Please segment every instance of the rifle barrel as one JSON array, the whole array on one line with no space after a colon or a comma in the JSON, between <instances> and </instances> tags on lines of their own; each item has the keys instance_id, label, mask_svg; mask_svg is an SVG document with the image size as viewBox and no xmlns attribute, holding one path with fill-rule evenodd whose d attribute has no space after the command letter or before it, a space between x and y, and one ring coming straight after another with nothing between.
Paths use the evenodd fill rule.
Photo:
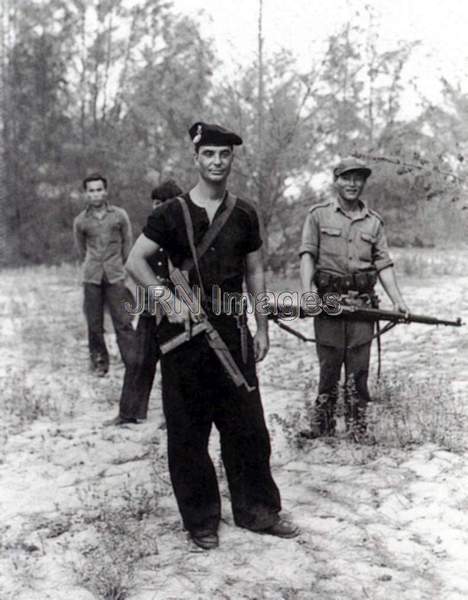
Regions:
<instances>
[{"instance_id":1,"label":"rifle barrel","mask_svg":"<svg viewBox=\"0 0 468 600\"><path fill-rule=\"evenodd\" d=\"M418 323L430 325L439 325L460 327L464 324L459 316L456 320L439 319L435 317L410 313L402 313L395 311L342 304L342 311L340 314L331 316L336 319L342 316L358 320L385 321L389 321L397 323ZM271 304L269 308L270 310L269 318L288 318L317 316L305 313L297 306L283 305L275 305Z\"/></svg>"},{"instance_id":2,"label":"rifle barrel","mask_svg":"<svg viewBox=\"0 0 468 600\"><path fill-rule=\"evenodd\" d=\"M389 321L401 323L418 323L430 325L460 326L463 324L460 317L455 320L440 319L435 317L410 313L401 313L396 311L382 310L373 308L346 306L343 306L343 314L348 314L365 319Z\"/></svg>"}]
</instances>

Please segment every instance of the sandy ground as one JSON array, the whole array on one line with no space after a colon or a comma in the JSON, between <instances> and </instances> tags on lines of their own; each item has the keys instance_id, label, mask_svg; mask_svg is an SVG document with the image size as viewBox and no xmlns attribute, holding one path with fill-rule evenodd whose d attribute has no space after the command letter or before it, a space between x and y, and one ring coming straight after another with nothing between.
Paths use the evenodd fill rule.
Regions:
<instances>
[{"instance_id":1,"label":"sandy ground","mask_svg":"<svg viewBox=\"0 0 468 600\"><path fill-rule=\"evenodd\" d=\"M126 428L103 428L102 421L115 415L123 372L113 334L108 335L112 361L110 376L99 380L88 373L86 340L77 272L69 266L58 269L29 269L2 273L2 295L0 299L0 386L4 407L0 437L0 600L90 600L97 597L121 600L283 599L464 600L468 597L468 462L463 451L468 381L468 345L466 329L400 326L384 339L384 372L393 395L412 396L426 412L427 435L414 425L414 438L408 444L389 434L393 423L383 403L373 407L377 445L356 445L341 435L334 439L296 443L297 433L307 421L305 407L313 398L318 369L313 348L271 326L272 350L260 369L265 410L272 435L274 476L282 492L284 512L300 525L303 534L294 540L281 540L240 530L233 525L225 479L219 459L217 435L213 434L211 452L218 471L224 503L219 549L208 553L198 551L185 537L169 483L165 457L165 429L161 412L159 376L153 391L148 423ZM413 312L468 317L468 277L441 276L436 279L401 279L403 290ZM446 407L437 423L431 419L431 407ZM312 334L312 323L302 321L291 325Z\"/></svg>"}]
</instances>

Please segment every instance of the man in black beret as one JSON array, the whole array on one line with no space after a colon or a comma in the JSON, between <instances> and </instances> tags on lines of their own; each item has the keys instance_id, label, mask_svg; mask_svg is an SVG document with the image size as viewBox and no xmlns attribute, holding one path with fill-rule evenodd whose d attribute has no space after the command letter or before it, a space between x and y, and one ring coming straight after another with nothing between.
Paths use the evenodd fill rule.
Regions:
<instances>
[{"instance_id":1,"label":"man in black beret","mask_svg":"<svg viewBox=\"0 0 468 600\"><path fill-rule=\"evenodd\" d=\"M208 124L200 122L196 122L189 128L189 134L192 140L196 152L198 152L199 148L204 145L225 146L235 146L242 145L243 141L241 137L234 133L220 126L212 124Z\"/></svg>"},{"instance_id":2,"label":"man in black beret","mask_svg":"<svg viewBox=\"0 0 468 600\"><path fill-rule=\"evenodd\" d=\"M301 278L303 294L313 291L319 294L334 293L340 297L340 301L365 306L376 306L374 287L378 277L397 311L409 312L399 291L387 245L383 222L379 214L368 208L361 198L367 179L371 174L371 169L363 162L352 156L341 161L333 170L333 177L335 197L328 201L312 206L305 221L300 251L301 259ZM370 398L367 384L371 343L374 332L374 324L370 322L345 320L322 312L314 320L320 370L319 387L312 434L316 436L335 435L335 411L342 365L345 365L345 417L347 429L357 442L366 438L366 407Z\"/></svg>"},{"instance_id":3,"label":"man in black beret","mask_svg":"<svg viewBox=\"0 0 468 600\"><path fill-rule=\"evenodd\" d=\"M189 131L194 150L194 161L198 174L197 184L181 199L171 200L154 211L131 252L126 268L144 286L155 284L155 279L146 261L159 247L164 248L174 268L188 271L189 283L200 290L201 304L226 349L233 364L230 369L244 379L245 385L235 385L205 332L194 335L161 357L163 405L167 425L169 470L175 494L185 527L194 543L205 550L218 546L218 530L221 514L221 502L215 470L208 452L209 436L214 423L220 434L221 452L230 491L235 525L257 532L288 538L299 534L296 527L280 517L280 495L270 471L270 441L264 418L254 362L263 360L269 348L267 317L256 312L257 331L253 338L241 322L241 315L233 314L216 304L213 298L241 297L244 278L250 294L257 295L264 293L264 276L258 218L252 205L230 194L226 188L233 161L233 147L243 143L237 134L217 125L196 122ZM159 335L162 340L173 340L196 327L197 315L182 305L177 305L178 310L168 311L161 324Z\"/></svg>"}]
</instances>

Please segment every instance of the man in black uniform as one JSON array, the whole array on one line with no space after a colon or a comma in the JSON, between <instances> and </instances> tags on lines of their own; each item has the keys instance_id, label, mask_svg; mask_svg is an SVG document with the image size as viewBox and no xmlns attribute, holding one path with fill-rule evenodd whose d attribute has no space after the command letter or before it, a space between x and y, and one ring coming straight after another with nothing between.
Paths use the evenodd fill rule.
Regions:
<instances>
[{"instance_id":1,"label":"man in black uniform","mask_svg":"<svg viewBox=\"0 0 468 600\"><path fill-rule=\"evenodd\" d=\"M225 190L233 159L233 146L243 143L239 136L221 127L198 122L189 131L194 147L194 160L198 173L198 184L181 200L171 200L153 212L127 260L127 268L131 275L145 287L157 283L145 260L162 246L176 269L182 267L184 262L193 258L193 246L197 247L197 266L189 268L189 281L205 291L203 305L211 323L220 335L249 386L236 387L202 332L161 357L163 405L167 425L169 471L184 525L195 544L207 550L218 546L217 531L221 513L221 505L215 469L208 452L208 442L213 422L220 432L221 451L230 490L232 509L236 525L255 531L283 537L295 537L298 533L297 528L280 517L280 496L270 471L270 441L264 418L254 362L264 359L269 347L267 318L256 313L257 331L254 338L239 326L236 317L214 307L209 299L227 294L241 295L244 276L249 292L255 295L264 293L264 278L258 220L255 209L245 201L233 197ZM180 332L182 322L185 330L193 324L194 314L179 305L164 318L160 327L160 337L167 340ZM203 253L200 249L210 232L222 219L226 220ZM191 242L189 221L192 228L193 238Z\"/></svg>"},{"instance_id":2,"label":"man in black uniform","mask_svg":"<svg viewBox=\"0 0 468 600\"><path fill-rule=\"evenodd\" d=\"M119 406L119 415L113 419L108 421L104 425L123 425L131 423L135 424L147 418L148 405L160 352L157 340L157 321L155 315L151 314L150 307L145 306L145 310L139 315L136 333L134 359L126 366ZM174 181L169 179L153 189L151 196L153 203L153 210L168 200L182 194L182 191ZM156 253L148 258L148 262L157 278L168 279L167 261L164 251L161 247Z\"/></svg>"},{"instance_id":3,"label":"man in black uniform","mask_svg":"<svg viewBox=\"0 0 468 600\"><path fill-rule=\"evenodd\" d=\"M301 259L301 280L304 293L317 290L319 294L334 293L339 295L342 301L370 307L374 300L374 286L378 277L397 311L409 312L399 291L387 245L383 222L379 214L367 207L360 197L371 169L361 161L351 157L343 160L333 170L336 197L329 201L315 205L310 210L304 224L300 251ZM317 350L320 366L320 378L316 409L315 435L333 435L335 431L335 408L342 365L344 364L346 373L345 396L345 415L347 427L356 440L366 435L366 407L370 398L367 384L371 343L375 328L372 322L347 320L322 313L314 319Z\"/></svg>"}]
</instances>

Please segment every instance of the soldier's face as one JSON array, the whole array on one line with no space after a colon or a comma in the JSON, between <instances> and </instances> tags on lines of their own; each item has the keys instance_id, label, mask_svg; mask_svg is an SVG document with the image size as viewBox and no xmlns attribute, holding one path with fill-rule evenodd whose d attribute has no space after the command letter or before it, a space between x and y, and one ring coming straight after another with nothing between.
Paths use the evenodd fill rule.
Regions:
<instances>
[{"instance_id":1,"label":"soldier's face","mask_svg":"<svg viewBox=\"0 0 468 600\"><path fill-rule=\"evenodd\" d=\"M230 173L233 160L233 149L229 146L201 146L194 156L195 164L202 179L211 183L220 183L226 180Z\"/></svg>"},{"instance_id":2,"label":"soldier's face","mask_svg":"<svg viewBox=\"0 0 468 600\"><path fill-rule=\"evenodd\" d=\"M104 182L100 180L90 181L86 183L86 189L85 193L87 201L90 205L95 206L99 206L103 204L106 199L107 195L107 191L104 185Z\"/></svg>"},{"instance_id":3,"label":"soldier's face","mask_svg":"<svg viewBox=\"0 0 468 600\"><path fill-rule=\"evenodd\" d=\"M335 179L335 188L340 197L347 202L353 202L358 200L362 192L366 182L366 176L360 171L349 171L342 174Z\"/></svg>"}]
</instances>

